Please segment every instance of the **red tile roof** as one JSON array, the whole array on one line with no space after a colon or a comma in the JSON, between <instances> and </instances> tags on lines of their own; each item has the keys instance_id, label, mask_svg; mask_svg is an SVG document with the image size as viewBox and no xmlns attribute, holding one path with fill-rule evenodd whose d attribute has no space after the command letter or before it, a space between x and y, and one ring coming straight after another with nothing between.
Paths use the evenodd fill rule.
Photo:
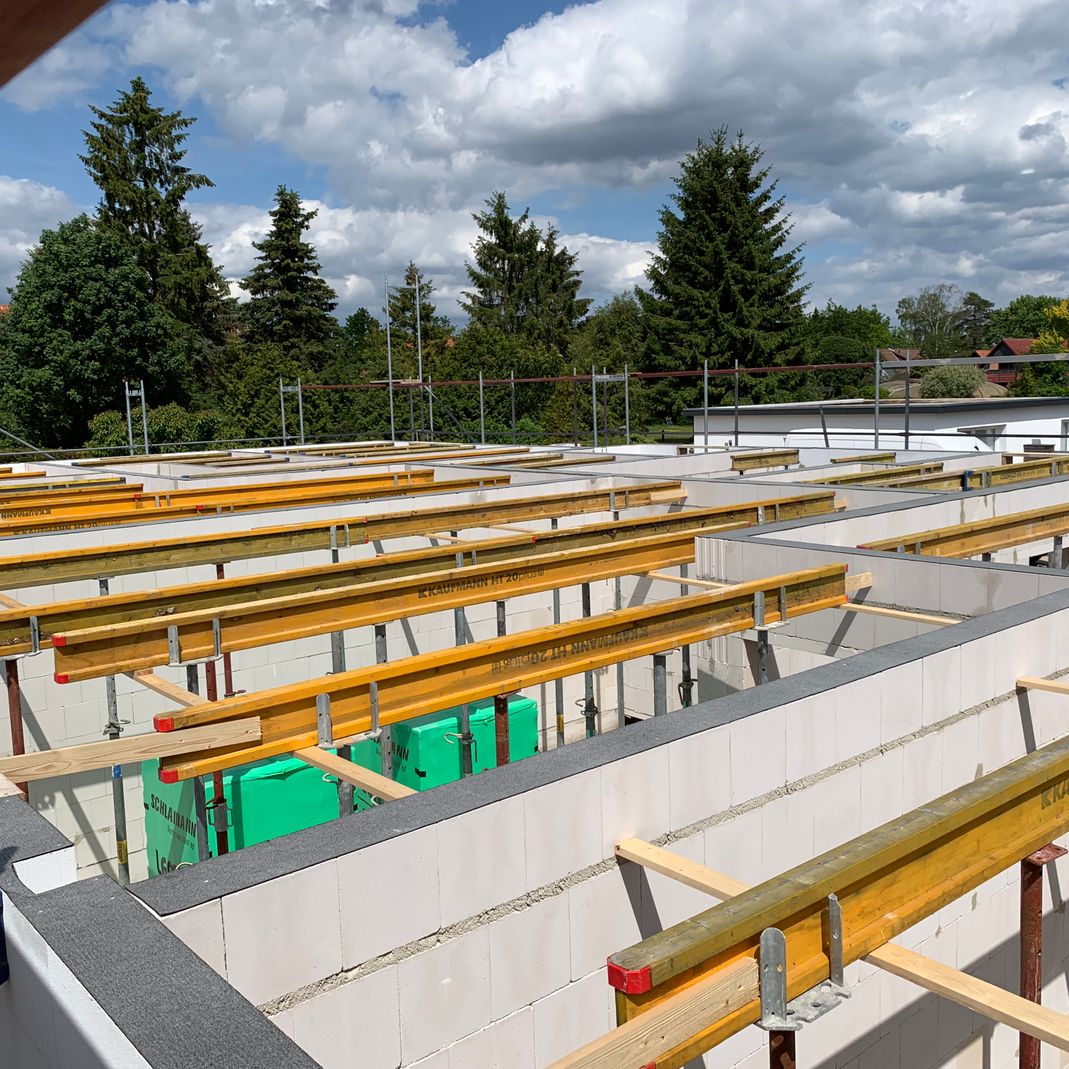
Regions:
<instances>
[{"instance_id":1,"label":"red tile roof","mask_svg":"<svg viewBox=\"0 0 1069 1069\"><path fill-rule=\"evenodd\" d=\"M1022 338L1002 338L995 348L1005 347L1013 355L1025 355L1029 352L1036 339Z\"/></svg>"}]
</instances>

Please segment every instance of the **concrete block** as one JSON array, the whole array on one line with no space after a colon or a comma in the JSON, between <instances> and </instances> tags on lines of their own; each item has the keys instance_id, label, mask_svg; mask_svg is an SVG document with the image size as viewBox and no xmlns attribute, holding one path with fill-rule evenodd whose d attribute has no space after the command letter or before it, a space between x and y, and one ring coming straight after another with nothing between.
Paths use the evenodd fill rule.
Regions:
<instances>
[{"instance_id":1,"label":"concrete block","mask_svg":"<svg viewBox=\"0 0 1069 1069\"><path fill-rule=\"evenodd\" d=\"M934 732L908 742L904 747L903 764L903 811L909 811L943 794L943 733Z\"/></svg>"},{"instance_id":2,"label":"concrete block","mask_svg":"<svg viewBox=\"0 0 1069 1069\"><path fill-rule=\"evenodd\" d=\"M719 727L669 744L669 788L670 796L669 829L676 831L726 809L730 804L730 755L729 728Z\"/></svg>"},{"instance_id":3,"label":"concrete block","mask_svg":"<svg viewBox=\"0 0 1069 1069\"><path fill-rule=\"evenodd\" d=\"M517 796L444 821L437 825L441 913L441 925L447 926L522 895L527 887L524 826L524 800ZM478 879L472 879L472 873L478 873Z\"/></svg>"},{"instance_id":4,"label":"concrete block","mask_svg":"<svg viewBox=\"0 0 1069 1069\"><path fill-rule=\"evenodd\" d=\"M959 648L955 648L924 658L922 668L923 717L925 725L935 724L961 711L961 664Z\"/></svg>"},{"instance_id":5,"label":"concrete block","mask_svg":"<svg viewBox=\"0 0 1069 1069\"><path fill-rule=\"evenodd\" d=\"M878 687L881 715L880 740L885 744L917 732L923 725L922 661L913 661L869 679L870 686Z\"/></svg>"},{"instance_id":6,"label":"concrete block","mask_svg":"<svg viewBox=\"0 0 1069 1069\"><path fill-rule=\"evenodd\" d=\"M855 765L819 782L812 787L814 823L814 853L819 854L848 841L860 834L861 786L862 767Z\"/></svg>"},{"instance_id":7,"label":"concrete block","mask_svg":"<svg viewBox=\"0 0 1069 1069\"><path fill-rule=\"evenodd\" d=\"M489 929L483 927L404 960L396 967L400 1001L401 1063L405 1064L425 1057L490 1024L490 976Z\"/></svg>"},{"instance_id":8,"label":"concrete block","mask_svg":"<svg viewBox=\"0 0 1069 1069\"><path fill-rule=\"evenodd\" d=\"M569 898L567 893L562 893L510 914L490 926L491 1018L497 1020L567 984L570 979Z\"/></svg>"},{"instance_id":9,"label":"concrete block","mask_svg":"<svg viewBox=\"0 0 1069 1069\"><path fill-rule=\"evenodd\" d=\"M761 829L764 856L770 866L774 865L777 871L784 871L810 859L814 854L815 834L815 819L814 808L816 792L811 788L774 799L761 807Z\"/></svg>"},{"instance_id":10,"label":"concrete block","mask_svg":"<svg viewBox=\"0 0 1069 1069\"><path fill-rule=\"evenodd\" d=\"M608 955L644 938L640 920L642 913L641 869L634 864L622 863L619 867L574 886L567 891L568 900L571 962L571 979L576 980L604 966Z\"/></svg>"},{"instance_id":11,"label":"concrete block","mask_svg":"<svg viewBox=\"0 0 1069 1069\"><path fill-rule=\"evenodd\" d=\"M752 885L758 883L767 878L762 836L762 819L760 809L754 809L742 814L736 815L708 829L705 834L705 865Z\"/></svg>"},{"instance_id":12,"label":"concrete block","mask_svg":"<svg viewBox=\"0 0 1069 1069\"><path fill-rule=\"evenodd\" d=\"M610 1019L612 992L603 968L536 1002L533 1008L535 1065L546 1066L607 1031L616 1022Z\"/></svg>"},{"instance_id":13,"label":"concrete block","mask_svg":"<svg viewBox=\"0 0 1069 1069\"><path fill-rule=\"evenodd\" d=\"M227 980L257 1006L341 970L341 941L337 861L330 861L275 879L222 898L222 914L225 937Z\"/></svg>"},{"instance_id":14,"label":"concrete block","mask_svg":"<svg viewBox=\"0 0 1069 1069\"><path fill-rule=\"evenodd\" d=\"M729 725L731 757L731 801L733 806L757 797L784 785L786 781L786 766L785 713L783 708L774 708L757 713Z\"/></svg>"},{"instance_id":15,"label":"concrete block","mask_svg":"<svg viewBox=\"0 0 1069 1069\"><path fill-rule=\"evenodd\" d=\"M881 703L871 681L862 680L834 690L835 716L835 761L839 762L852 759L879 746L881 726Z\"/></svg>"},{"instance_id":16,"label":"concrete block","mask_svg":"<svg viewBox=\"0 0 1069 1069\"><path fill-rule=\"evenodd\" d=\"M536 1069L534 1041L534 1013L529 1007L500 1020L462 1040L450 1048L448 1054L448 1069Z\"/></svg>"},{"instance_id":17,"label":"concrete block","mask_svg":"<svg viewBox=\"0 0 1069 1069\"><path fill-rule=\"evenodd\" d=\"M669 824L669 746L660 746L604 766L601 770L602 794L602 857L613 857L615 844L623 838L633 837L652 839L664 834Z\"/></svg>"},{"instance_id":18,"label":"concrete block","mask_svg":"<svg viewBox=\"0 0 1069 1069\"><path fill-rule=\"evenodd\" d=\"M785 726L785 769L786 781L790 783L814 774L828 764L827 741L834 731L835 704L830 696L821 695L791 703L784 708Z\"/></svg>"},{"instance_id":19,"label":"concrete block","mask_svg":"<svg viewBox=\"0 0 1069 1069\"><path fill-rule=\"evenodd\" d=\"M440 928L440 902L437 861L437 829L431 826L343 856L338 861L340 916L342 944L342 968L351 968Z\"/></svg>"},{"instance_id":20,"label":"concrete block","mask_svg":"<svg viewBox=\"0 0 1069 1069\"><path fill-rule=\"evenodd\" d=\"M978 741L978 716L973 715L948 726L943 729L943 772L942 789L943 793L953 790L975 779L980 775Z\"/></svg>"},{"instance_id":21,"label":"concrete block","mask_svg":"<svg viewBox=\"0 0 1069 1069\"><path fill-rule=\"evenodd\" d=\"M225 977L225 951L222 921L222 900L215 900L162 918L163 922L172 932L218 974Z\"/></svg>"},{"instance_id":22,"label":"concrete block","mask_svg":"<svg viewBox=\"0 0 1069 1069\"><path fill-rule=\"evenodd\" d=\"M369 1069L394 1069L399 1063L401 1051L397 967L391 967L342 985L294 1006L292 1010L293 1040L325 1069L344 1069L356 1065Z\"/></svg>"},{"instance_id":23,"label":"concrete block","mask_svg":"<svg viewBox=\"0 0 1069 1069\"><path fill-rule=\"evenodd\" d=\"M895 747L864 764L861 773L861 802L860 825L862 831L870 830L899 817L903 812L903 765L904 747Z\"/></svg>"},{"instance_id":24,"label":"concrete block","mask_svg":"<svg viewBox=\"0 0 1069 1069\"><path fill-rule=\"evenodd\" d=\"M532 891L603 860L602 835L602 796L601 771L597 769L527 792L523 799L526 852L527 886Z\"/></svg>"}]
</instances>

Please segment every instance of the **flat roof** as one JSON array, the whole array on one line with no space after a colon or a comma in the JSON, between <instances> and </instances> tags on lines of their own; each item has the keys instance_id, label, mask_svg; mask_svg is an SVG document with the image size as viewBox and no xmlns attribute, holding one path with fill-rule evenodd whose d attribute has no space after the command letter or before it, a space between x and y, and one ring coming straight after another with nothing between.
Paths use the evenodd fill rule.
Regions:
<instances>
[{"instance_id":1,"label":"flat roof","mask_svg":"<svg viewBox=\"0 0 1069 1069\"><path fill-rule=\"evenodd\" d=\"M1069 407L1069 397L998 397L994 398L949 399L911 399L909 408L941 411L996 410L1024 407ZM833 400L750 405L740 405L738 410L749 413L766 411L775 412L817 413L832 410L837 412L872 413L876 409L873 401L862 399L837 399ZM905 409L903 399L881 399L880 410ZM735 413L734 405L709 407L709 413ZM685 408L684 413L689 416L699 416L706 410L701 406Z\"/></svg>"}]
</instances>

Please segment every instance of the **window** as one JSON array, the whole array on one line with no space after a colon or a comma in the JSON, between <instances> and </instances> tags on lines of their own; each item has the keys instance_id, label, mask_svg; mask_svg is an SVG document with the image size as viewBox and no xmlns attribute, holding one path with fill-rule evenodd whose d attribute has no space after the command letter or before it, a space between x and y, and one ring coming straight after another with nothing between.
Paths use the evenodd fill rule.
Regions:
<instances>
[{"instance_id":1,"label":"window","mask_svg":"<svg viewBox=\"0 0 1069 1069\"><path fill-rule=\"evenodd\" d=\"M958 427L958 433L975 437L993 449L995 449L997 440L1003 435L1006 429L1006 424L975 427Z\"/></svg>"}]
</instances>

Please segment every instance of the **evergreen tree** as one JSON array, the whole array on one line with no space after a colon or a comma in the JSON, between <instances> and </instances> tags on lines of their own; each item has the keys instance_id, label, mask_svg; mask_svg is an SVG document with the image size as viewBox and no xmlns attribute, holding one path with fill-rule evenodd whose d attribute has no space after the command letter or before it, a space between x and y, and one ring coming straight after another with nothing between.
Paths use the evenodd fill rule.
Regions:
<instances>
[{"instance_id":1,"label":"evergreen tree","mask_svg":"<svg viewBox=\"0 0 1069 1069\"><path fill-rule=\"evenodd\" d=\"M645 364L649 370L698 370L707 359L711 368L728 367L737 358L743 368L795 362L801 352L803 320L800 247L788 246L792 223L783 210L784 199L776 196L777 181L769 181L770 168L761 166L762 149L744 141L741 133L732 142L723 127L684 158L671 202L661 210L658 249L647 271L650 291L639 291L648 326ZM683 399L694 401L694 387L668 390L663 384L658 391L667 414L677 415Z\"/></svg>"},{"instance_id":2,"label":"evergreen tree","mask_svg":"<svg viewBox=\"0 0 1069 1069\"><path fill-rule=\"evenodd\" d=\"M239 284L251 295L244 312L250 341L283 346L300 360L321 366L326 358L328 344L338 333L338 324L331 314L336 306L336 295L319 274L320 264L314 247L303 239L304 232L317 212L303 210L298 193L279 185L275 198L275 207L270 213L272 227L263 240L253 244L259 255L251 273Z\"/></svg>"},{"instance_id":3,"label":"evergreen tree","mask_svg":"<svg viewBox=\"0 0 1069 1069\"><path fill-rule=\"evenodd\" d=\"M416 340L417 328L424 344L449 337L453 332L452 325L447 317L438 314L431 296L435 290L435 286L411 260L406 267L402 286L392 288L389 298L388 313L394 338L403 343ZM416 306L417 286L419 294L419 315L417 321Z\"/></svg>"},{"instance_id":4,"label":"evergreen tree","mask_svg":"<svg viewBox=\"0 0 1069 1069\"><path fill-rule=\"evenodd\" d=\"M85 443L90 420L97 412L120 405L123 378L145 379L150 399L156 404L185 399L186 369L171 342L168 317L152 300L148 278L123 242L101 231L84 215L44 233L22 268L12 293L10 313L0 317L0 372L5 410L16 415L20 432L36 444L73 448Z\"/></svg>"},{"instance_id":5,"label":"evergreen tree","mask_svg":"<svg viewBox=\"0 0 1069 1069\"><path fill-rule=\"evenodd\" d=\"M571 332L588 308L591 301L578 297L582 275L575 267L577 256L557 244L558 232L551 226L544 237L529 217L529 209L513 219L504 193L496 192L486 202L488 210L472 215L481 232L473 245L474 263L467 263L467 272L473 289L465 292L460 305L468 314L472 324L500 331L509 336L519 336L564 352Z\"/></svg>"},{"instance_id":6,"label":"evergreen tree","mask_svg":"<svg viewBox=\"0 0 1069 1069\"><path fill-rule=\"evenodd\" d=\"M970 355L974 350L990 346L999 339L991 340L991 317L994 304L974 291L968 291L962 300L962 330L964 342L961 355Z\"/></svg>"},{"instance_id":7,"label":"evergreen tree","mask_svg":"<svg viewBox=\"0 0 1069 1069\"><path fill-rule=\"evenodd\" d=\"M103 195L96 211L99 228L124 242L150 278L150 295L179 321L205 336L217 336L222 303L228 290L201 237L201 231L183 204L189 192L214 185L206 176L194 172L184 165L186 132L196 120L152 105L150 89L140 77L135 77L128 91L122 91L110 110L90 107L95 119L84 133L87 152L79 157Z\"/></svg>"}]
</instances>

